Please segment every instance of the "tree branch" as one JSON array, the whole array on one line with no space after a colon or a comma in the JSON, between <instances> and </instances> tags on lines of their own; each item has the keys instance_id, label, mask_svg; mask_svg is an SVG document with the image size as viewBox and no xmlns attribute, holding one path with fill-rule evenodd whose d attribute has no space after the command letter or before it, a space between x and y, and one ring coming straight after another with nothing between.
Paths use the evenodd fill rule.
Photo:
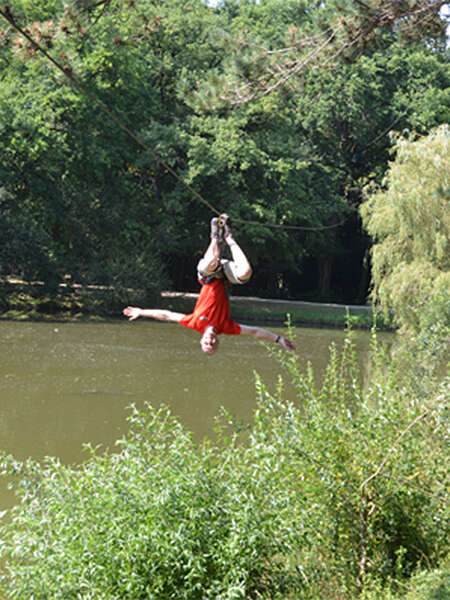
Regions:
<instances>
[{"instance_id":1,"label":"tree branch","mask_svg":"<svg viewBox=\"0 0 450 600\"><path fill-rule=\"evenodd\" d=\"M389 459L389 458L394 451L397 445L401 440L415 425L429 414L429 410L427 409L415 418L408 426L398 437L394 442L385 457L372 475L363 482L360 488L360 491L363 492L365 487L375 478L379 475Z\"/></svg>"}]
</instances>

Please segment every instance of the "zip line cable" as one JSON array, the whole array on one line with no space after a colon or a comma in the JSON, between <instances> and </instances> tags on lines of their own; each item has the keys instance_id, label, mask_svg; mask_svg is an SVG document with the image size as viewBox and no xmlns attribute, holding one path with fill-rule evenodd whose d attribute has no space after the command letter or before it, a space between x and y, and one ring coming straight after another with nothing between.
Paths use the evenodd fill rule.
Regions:
<instances>
[{"instance_id":1,"label":"zip line cable","mask_svg":"<svg viewBox=\"0 0 450 600\"><path fill-rule=\"evenodd\" d=\"M31 43L35 49L39 51L60 71L91 100L111 119L124 131L140 146L147 152L153 156L158 162L190 191L195 196L209 208L213 212L220 216L220 212L204 198L189 184L184 180L156 153L151 149L105 105L83 86L73 74L71 68L62 65L55 59L37 42L24 30L16 23L13 16L6 6L0 13L12 26L17 31Z\"/></svg>"},{"instance_id":2,"label":"zip line cable","mask_svg":"<svg viewBox=\"0 0 450 600\"><path fill-rule=\"evenodd\" d=\"M146 144L113 112L95 96L74 76L71 68L67 65L63 65L54 58L25 30L18 25L8 6L6 5L0 9L0 15L21 35L28 40L33 47L40 52L106 115L141 147L147 152L169 172L199 200L204 204L214 213L219 216L221 213L194 188L187 182L155 152ZM233 217L233 221L245 224L257 225L261 225L272 228L297 230L306 231L317 231L336 228L346 222L346 218L337 223L325 226L305 226L263 223L256 221L245 220Z\"/></svg>"}]
</instances>

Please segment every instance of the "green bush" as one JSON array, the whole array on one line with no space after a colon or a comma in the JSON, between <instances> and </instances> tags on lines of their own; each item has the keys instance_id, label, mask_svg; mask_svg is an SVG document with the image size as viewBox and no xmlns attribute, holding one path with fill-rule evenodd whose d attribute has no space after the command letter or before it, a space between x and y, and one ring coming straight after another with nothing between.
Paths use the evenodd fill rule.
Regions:
<instances>
[{"instance_id":1,"label":"green bush","mask_svg":"<svg viewBox=\"0 0 450 600\"><path fill-rule=\"evenodd\" d=\"M376 581L367 586L361 597L361 600L393 600L432 600L447 600L450 596L450 570L448 566L441 569L435 569L428 571L418 571L407 583L403 583L401 592L382 585Z\"/></svg>"},{"instance_id":2,"label":"green bush","mask_svg":"<svg viewBox=\"0 0 450 600\"><path fill-rule=\"evenodd\" d=\"M95 454L81 467L62 466L57 459L49 459L44 466L29 461L20 465L10 458L4 462L6 472L20 475L19 492L23 503L13 511L12 523L4 526L2 549L12 573L3 580L3 592L10 598L94 599L183 598L234 598L255 597L256 590L285 590L279 563L286 554L297 535L295 523L287 527L288 493L278 492L272 472L255 465L255 479L250 478L254 451L235 446L233 439L224 441L220 450L206 445L197 447L189 436L167 411L156 411L149 406L145 414L134 409L130 418L132 430L121 442L120 453L100 456Z\"/></svg>"},{"instance_id":3,"label":"green bush","mask_svg":"<svg viewBox=\"0 0 450 600\"><path fill-rule=\"evenodd\" d=\"M302 494L306 513L301 519L311 544L303 545L297 557L305 574L317 574L310 587L310 598L333 597L340 586L353 597L375 576L386 582L407 577L424 561L430 566L439 564L448 547L445 508L447 468L445 413L449 392L449 380L440 381L432 372L415 371L422 358L418 354L405 363L405 352L387 352L373 335L372 361L370 379L361 388L361 375L350 334L340 355L333 346L325 379L320 386L311 371L301 369L293 356L286 364L298 393L300 410L292 409L290 451L297 457L292 476L302 476L298 492ZM272 416L272 426L279 435L282 426ZM287 440L287 432L278 439Z\"/></svg>"},{"instance_id":4,"label":"green bush","mask_svg":"<svg viewBox=\"0 0 450 600\"><path fill-rule=\"evenodd\" d=\"M14 205L15 199L13 195L4 188L0 186L0 275L13 273L17 276L25 277L30 280L37 279L43 279L49 289L54 289L58 280L58 264L54 257L54 244L50 238L31 216L24 214L20 207Z\"/></svg>"},{"instance_id":5,"label":"green bush","mask_svg":"<svg viewBox=\"0 0 450 600\"><path fill-rule=\"evenodd\" d=\"M258 405L249 427L236 427L230 414L222 413L215 442L196 443L166 409L156 410L148 405L143 412L132 407L129 432L119 443L119 452L101 454L95 449L81 466L64 466L55 458L39 464L30 460L22 464L7 456L1 460L3 474L13 477L20 502L4 520L0 533L1 560L4 565L0 588L6 598L104 600L149 599L301 599L373 597L377 589L393 595L420 569L439 569L447 553L445 414L449 383L431 376L418 382L413 367L407 370L400 355L387 355L374 336L371 379L362 386L355 348L350 333L341 353L334 346L323 382L315 378L310 366L303 368L294 354L278 354L298 395L296 403L283 401L283 380L272 394L257 376Z\"/></svg>"}]
</instances>

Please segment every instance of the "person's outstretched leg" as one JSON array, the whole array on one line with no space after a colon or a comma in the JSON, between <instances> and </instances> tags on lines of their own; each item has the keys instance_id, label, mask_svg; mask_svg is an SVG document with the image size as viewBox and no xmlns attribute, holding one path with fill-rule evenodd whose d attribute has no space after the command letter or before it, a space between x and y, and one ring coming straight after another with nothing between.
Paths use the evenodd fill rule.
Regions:
<instances>
[{"instance_id":1,"label":"person's outstretched leg","mask_svg":"<svg viewBox=\"0 0 450 600\"><path fill-rule=\"evenodd\" d=\"M214 273L219 266L220 262L220 244L222 232L219 226L219 219L216 217L211 220L211 241L203 257L199 262L197 268L199 273L202 277L206 277Z\"/></svg>"},{"instance_id":2,"label":"person's outstretched leg","mask_svg":"<svg viewBox=\"0 0 450 600\"><path fill-rule=\"evenodd\" d=\"M233 283L246 283L251 278L252 272L251 266L246 256L234 238L233 231L231 225L231 221L228 215L225 214L220 216L224 223L225 240L229 247L233 260L224 266L225 273L228 279Z\"/></svg>"},{"instance_id":3,"label":"person's outstretched leg","mask_svg":"<svg viewBox=\"0 0 450 600\"><path fill-rule=\"evenodd\" d=\"M252 273L252 269L250 265L246 256L238 244L233 237L229 236L225 238L228 245L230 249L232 255L233 261L229 264L233 271L234 276L238 279L240 283L246 283L251 277Z\"/></svg>"}]
</instances>

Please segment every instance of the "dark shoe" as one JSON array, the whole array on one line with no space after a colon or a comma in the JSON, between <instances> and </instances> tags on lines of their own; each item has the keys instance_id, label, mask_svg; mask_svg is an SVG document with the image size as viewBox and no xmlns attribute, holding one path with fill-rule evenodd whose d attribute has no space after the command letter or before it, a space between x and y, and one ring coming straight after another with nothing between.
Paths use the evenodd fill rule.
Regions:
<instances>
[{"instance_id":1,"label":"dark shoe","mask_svg":"<svg viewBox=\"0 0 450 600\"><path fill-rule=\"evenodd\" d=\"M224 233L224 237L233 236L233 232L231 224L231 219L228 214L224 213L222 214L221 214L219 218L222 224L223 224Z\"/></svg>"}]
</instances>

